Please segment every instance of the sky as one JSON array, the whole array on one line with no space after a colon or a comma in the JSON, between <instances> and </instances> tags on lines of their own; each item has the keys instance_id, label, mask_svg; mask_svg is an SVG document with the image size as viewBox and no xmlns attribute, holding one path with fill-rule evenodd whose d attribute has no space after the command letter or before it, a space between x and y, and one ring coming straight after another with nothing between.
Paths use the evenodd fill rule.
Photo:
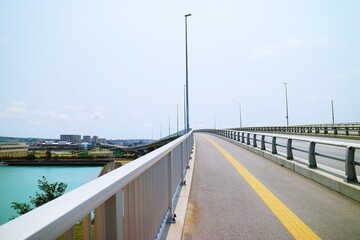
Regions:
<instances>
[{"instance_id":1,"label":"sky","mask_svg":"<svg viewBox=\"0 0 360 240\"><path fill-rule=\"evenodd\" d=\"M189 92L190 126L194 129L240 127L240 103L242 126L286 126L285 82L287 87L290 125L332 123L331 101L334 102L335 123L360 122L360 0L306 0L302 1L284 0L161 1L125 0L60 0L0 0L0 136L54 138L59 138L60 134L96 135L108 139L137 138L157 139L184 127L185 41L185 14L192 13L188 20Z\"/></svg>"}]
</instances>

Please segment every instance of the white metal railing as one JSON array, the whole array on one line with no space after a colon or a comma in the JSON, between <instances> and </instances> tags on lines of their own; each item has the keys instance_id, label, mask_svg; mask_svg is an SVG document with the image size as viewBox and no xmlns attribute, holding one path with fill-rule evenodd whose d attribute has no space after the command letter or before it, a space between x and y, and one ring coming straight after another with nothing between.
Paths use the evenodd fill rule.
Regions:
<instances>
[{"instance_id":1,"label":"white metal railing","mask_svg":"<svg viewBox=\"0 0 360 240\"><path fill-rule=\"evenodd\" d=\"M168 220L173 218L174 197L179 187L183 182L193 144L193 133L191 132L152 152L80 187L28 213L0 226L0 239L55 239L64 233L65 239L74 239L73 226L82 220L83 239L91 239L91 221L91 212L95 212L94 222L95 234L95 239L159 239L165 224Z\"/></svg>"},{"instance_id":2,"label":"white metal railing","mask_svg":"<svg viewBox=\"0 0 360 240\"><path fill-rule=\"evenodd\" d=\"M360 162L355 160L355 151L360 149L360 144L345 142L322 140L308 139L300 137L294 137L282 136L278 134L274 134L240 131L217 129L218 130L211 129L201 130L201 131L213 133L242 143L257 148L271 152L273 154L278 154L278 146L283 147L287 150L285 156L288 160L294 160L293 150L307 154L308 167L313 168L317 168L317 161L316 156L320 156L326 158L343 162L345 166L345 180L349 182L357 182L356 165L360 166ZM315 150L318 145L337 147L345 150L345 156L337 156L326 152L322 152ZM293 141L298 141L307 143L308 148L301 148L293 147ZM286 144L279 144L276 139L282 139L286 140ZM266 144L271 144L271 149L266 149ZM265 140L270 138L271 141Z\"/></svg>"},{"instance_id":3,"label":"white metal railing","mask_svg":"<svg viewBox=\"0 0 360 240\"><path fill-rule=\"evenodd\" d=\"M328 124L306 125L282 126L257 127L250 127L234 128L230 130L244 131L251 132L272 132L285 133L304 134L308 134L319 135L317 134L334 135L360 136L360 123L346 123L342 124Z\"/></svg>"}]
</instances>

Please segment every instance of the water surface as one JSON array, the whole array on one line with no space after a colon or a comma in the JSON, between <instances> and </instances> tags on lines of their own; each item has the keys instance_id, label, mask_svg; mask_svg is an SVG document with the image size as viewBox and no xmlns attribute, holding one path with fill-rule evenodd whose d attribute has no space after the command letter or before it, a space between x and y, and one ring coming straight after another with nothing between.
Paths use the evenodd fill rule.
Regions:
<instances>
[{"instance_id":1,"label":"water surface","mask_svg":"<svg viewBox=\"0 0 360 240\"><path fill-rule=\"evenodd\" d=\"M16 211L11 208L11 202L30 202L29 196L35 196L35 192L39 191L37 184L37 180L45 176L50 183L56 182L63 182L68 185L66 193L96 178L99 174L102 168L98 166L23 166L0 166L0 225L8 221L12 216L16 216Z\"/></svg>"}]
</instances>

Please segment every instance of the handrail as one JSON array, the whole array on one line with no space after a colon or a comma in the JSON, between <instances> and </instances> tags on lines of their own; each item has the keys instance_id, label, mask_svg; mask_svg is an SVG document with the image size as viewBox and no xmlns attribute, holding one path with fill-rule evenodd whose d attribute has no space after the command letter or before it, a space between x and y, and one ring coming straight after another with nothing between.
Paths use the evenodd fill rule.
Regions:
<instances>
[{"instance_id":1,"label":"handrail","mask_svg":"<svg viewBox=\"0 0 360 240\"><path fill-rule=\"evenodd\" d=\"M0 227L0 239L54 239L65 233L65 239L74 239L73 226L82 219L83 229L83 239L91 239L91 212L95 209L95 239L133 239L137 238L148 239L159 239L165 222L174 217L173 213L174 197L184 178L190 156L193 143L193 133L191 132L152 152L76 189L1 226Z\"/></svg>"},{"instance_id":2,"label":"handrail","mask_svg":"<svg viewBox=\"0 0 360 240\"><path fill-rule=\"evenodd\" d=\"M308 139L304 137L295 136L293 137L286 136L279 134L274 134L259 132L239 131L235 130L215 129L205 129L197 131L210 132L239 142L242 144L250 145L255 148L260 147L261 150L268 151L266 148L266 143L271 145L271 154L278 154L277 147L280 146L286 148L286 152L285 157L289 160L293 160L293 150L304 152L308 154L308 166L311 168L316 168L317 166L316 156L320 156L339 161L345 162L345 180L348 182L357 182L356 165L360 166L360 162L355 160L355 151L360 149L360 144L327 140L315 139ZM324 145L338 147L346 150L345 156L343 157L336 156L322 152L316 151L316 145ZM301 141L309 144L308 150L296 148L292 146L292 141ZM286 145L277 143L277 138L288 140L287 141ZM266 136L272 138L271 143L265 140ZM260 146L257 144L260 140Z\"/></svg>"},{"instance_id":3,"label":"handrail","mask_svg":"<svg viewBox=\"0 0 360 240\"><path fill-rule=\"evenodd\" d=\"M360 123L344 123L340 124L325 124L305 125L283 126L258 127L246 127L226 129L229 130L245 131L254 132L277 132L282 133L303 134L308 134L317 135L321 134L330 136L331 135L336 136L340 135L350 137L355 137L360 138Z\"/></svg>"}]
</instances>

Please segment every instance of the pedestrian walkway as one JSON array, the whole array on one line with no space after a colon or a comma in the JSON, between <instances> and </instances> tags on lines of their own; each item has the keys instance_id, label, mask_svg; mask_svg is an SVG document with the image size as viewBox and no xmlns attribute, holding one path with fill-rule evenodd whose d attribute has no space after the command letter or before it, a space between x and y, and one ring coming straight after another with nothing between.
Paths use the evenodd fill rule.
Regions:
<instances>
[{"instance_id":1,"label":"pedestrian walkway","mask_svg":"<svg viewBox=\"0 0 360 240\"><path fill-rule=\"evenodd\" d=\"M183 234L183 239L320 239L360 239L360 204L272 162L217 137L207 134L195 133L196 153L193 181L191 188L189 206L187 212Z\"/></svg>"}]
</instances>

